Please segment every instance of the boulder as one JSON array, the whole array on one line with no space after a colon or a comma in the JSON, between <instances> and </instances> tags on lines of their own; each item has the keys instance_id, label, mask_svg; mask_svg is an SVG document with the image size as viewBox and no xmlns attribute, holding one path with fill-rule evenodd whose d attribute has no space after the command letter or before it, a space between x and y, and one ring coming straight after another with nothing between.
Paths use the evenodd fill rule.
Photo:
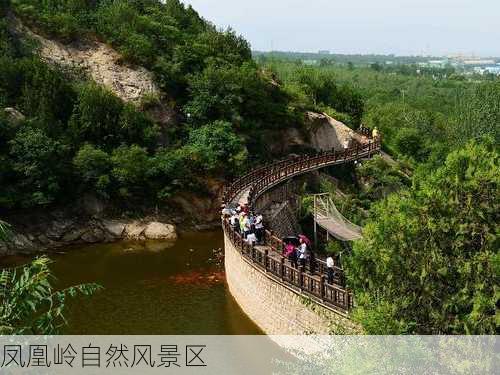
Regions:
<instances>
[{"instance_id":1,"label":"boulder","mask_svg":"<svg viewBox=\"0 0 500 375\"><path fill-rule=\"evenodd\" d=\"M52 223L49 229L47 230L46 235L49 239L54 240L58 240L64 236L70 229L72 226L74 222L71 220L59 220L52 222Z\"/></svg>"},{"instance_id":2,"label":"boulder","mask_svg":"<svg viewBox=\"0 0 500 375\"><path fill-rule=\"evenodd\" d=\"M98 228L95 228L84 233L81 237L82 240L88 243L92 243L103 242L105 238L105 236L104 231Z\"/></svg>"},{"instance_id":3,"label":"boulder","mask_svg":"<svg viewBox=\"0 0 500 375\"><path fill-rule=\"evenodd\" d=\"M9 121L15 124L17 124L25 120L25 116L20 112L16 109L11 107L4 108L4 110L6 116Z\"/></svg>"},{"instance_id":4,"label":"boulder","mask_svg":"<svg viewBox=\"0 0 500 375\"><path fill-rule=\"evenodd\" d=\"M141 239L142 235L148 225L138 222L132 222L134 223L130 223L125 226L125 237L129 239Z\"/></svg>"},{"instance_id":5,"label":"boulder","mask_svg":"<svg viewBox=\"0 0 500 375\"><path fill-rule=\"evenodd\" d=\"M347 126L324 113L306 112L306 124L310 130L311 146L318 151L327 151L332 149L339 150L343 150L345 145L350 146L355 136L355 132Z\"/></svg>"},{"instance_id":6,"label":"boulder","mask_svg":"<svg viewBox=\"0 0 500 375\"><path fill-rule=\"evenodd\" d=\"M168 240L173 240L177 239L177 235L175 226L171 224L166 224L158 222L150 222L146 227L144 231L144 236L148 239L152 239L159 240L157 239Z\"/></svg>"},{"instance_id":7,"label":"boulder","mask_svg":"<svg viewBox=\"0 0 500 375\"><path fill-rule=\"evenodd\" d=\"M110 220L105 220L101 222L104 229L104 230L111 234L113 237L120 238L123 236L125 230L126 224L121 222Z\"/></svg>"},{"instance_id":8,"label":"boulder","mask_svg":"<svg viewBox=\"0 0 500 375\"><path fill-rule=\"evenodd\" d=\"M81 238L88 230L87 228L78 228L80 229L75 229L68 232L62 237L62 241L65 242L73 242Z\"/></svg>"},{"instance_id":9,"label":"boulder","mask_svg":"<svg viewBox=\"0 0 500 375\"><path fill-rule=\"evenodd\" d=\"M11 243L15 249L24 250L30 249L34 249L36 247L35 246L25 235L21 234L16 234L11 238Z\"/></svg>"}]
</instances>

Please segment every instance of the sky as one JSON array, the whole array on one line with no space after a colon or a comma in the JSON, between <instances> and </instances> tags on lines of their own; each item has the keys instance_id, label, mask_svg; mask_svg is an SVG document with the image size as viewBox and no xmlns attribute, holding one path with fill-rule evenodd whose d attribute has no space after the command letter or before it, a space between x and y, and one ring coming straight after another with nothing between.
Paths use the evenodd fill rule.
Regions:
<instances>
[{"instance_id":1,"label":"sky","mask_svg":"<svg viewBox=\"0 0 500 375\"><path fill-rule=\"evenodd\" d=\"M183 0L185 4L190 4L206 19L223 28L230 26L250 42L253 50L267 51L271 50L288 51L315 52L319 50L329 50L333 53L353 54L357 53L364 54L374 53L404 55L429 55L440 56L455 53L482 56L500 56L500 0Z\"/></svg>"}]
</instances>

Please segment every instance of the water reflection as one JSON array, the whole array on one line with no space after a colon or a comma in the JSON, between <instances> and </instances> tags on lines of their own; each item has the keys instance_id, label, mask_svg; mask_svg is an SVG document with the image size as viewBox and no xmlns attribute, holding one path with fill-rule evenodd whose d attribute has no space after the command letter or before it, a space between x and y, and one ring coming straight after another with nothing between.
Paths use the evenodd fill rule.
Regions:
<instances>
[{"instance_id":1,"label":"water reflection","mask_svg":"<svg viewBox=\"0 0 500 375\"><path fill-rule=\"evenodd\" d=\"M185 233L177 242L152 241L135 243L125 242L110 244L100 244L70 249L63 255L51 256L56 262L52 265L59 288L83 282L98 282L106 289L89 299L79 299L69 303L67 317L71 325L63 333L72 334L262 334L260 330L241 310L228 291L223 270L218 265L214 250L223 247L222 232Z\"/></svg>"}]
</instances>

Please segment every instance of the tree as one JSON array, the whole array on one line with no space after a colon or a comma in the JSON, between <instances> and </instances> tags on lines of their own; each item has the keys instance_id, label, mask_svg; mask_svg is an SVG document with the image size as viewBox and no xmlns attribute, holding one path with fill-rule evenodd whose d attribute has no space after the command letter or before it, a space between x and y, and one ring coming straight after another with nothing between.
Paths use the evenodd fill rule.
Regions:
<instances>
[{"instance_id":1,"label":"tree","mask_svg":"<svg viewBox=\"0 0 500 375\"><path fill-rule=\"evenodd\" d=\"M185 148L192 163L198 168L205 171L212 172L218 170L224 170L225 173L230 174L238 171L246 160L247 156L247 152L240 138L234 132L230 123L221 121L216 121L197 129L191 131L188 142Z\"/></svg>"},{"instance_id":2,"label":"tree","mask_svg":"<svg viewBox=\"0 0 500 375\"><path fill-rule=\"evenodd\" d=\"M354 288L358 306L353 316L363 324L368 334L395 334L408 333L431 334L492 334L496 332L496 306L499 296L498 284L499 266L498 238L500 218L499 196L500 168L498 151L472 142L465 149L451 153L443 166L434 172L422 171L414 177L413 185L409 191L393 194L374 207L372 220L365 226L363 239L354 245L352 256L348 258L347 273L350 285Z\"/></svg>"},{"instance_id":3,"label":"tree","mask_svg":"<svg viewBox=\"0 0 500 375\"><path fill-rule=\"evenodd\" d=\"M30 334L43 335L57 334L62 327L67 323L63 315L67 297L74 297L78 295L91 296L102 287L96 284L83 284L56 291L52 285L53 277L49 268L50 260L46 257L38 257L29 264L20 267L2 270L0 274L0 334L5 335L19 334L26 335Z\"/></svg>"},{"instance_id":4,"label":"tree","mask_svg":"<svg viewBox=\"0 0 500 375\"><path fill-rule=\"evenodd\" d=\"M40 129L26 127L18 131L15 137L10 143L11 148L10 153L13 169L18 175L20 182L22 204L29 207L33 204L46 204L52 202L60 191L62 183L61 175L65 165L61 161L67 148L63 144L50 138ZM22 193L27 195L23 198Z\"/></svg>"},{"instance_id":5,"label":"tree","mask_svg":"<svg viewBox=\"0 0 500 375\"><path fill-rule=\"evenodd\" d=\"M111 157L112 168L111 173L114 179L118 184L120 188L119 191L122 196L128 196L135 191L142 191L147 190L144 186L146 183L146 179L147 173L150 168L150 160L146 150L137 145L133 145L131 146L121 146L114 150Z\"/></svg>"},{"instance_id":6,"label":"tree","mask_svg":"<svg viewBox=\"0 0 500 375\"><path fill-rule=\"evenodd\" d=\"M89 144L85 144L78 152L73 161L73 163L78 173L82 179L89 187L97 189L98 192L106 196L106 192L110 184L111 162L109 154Z\"/></svg>"}]
</instances>

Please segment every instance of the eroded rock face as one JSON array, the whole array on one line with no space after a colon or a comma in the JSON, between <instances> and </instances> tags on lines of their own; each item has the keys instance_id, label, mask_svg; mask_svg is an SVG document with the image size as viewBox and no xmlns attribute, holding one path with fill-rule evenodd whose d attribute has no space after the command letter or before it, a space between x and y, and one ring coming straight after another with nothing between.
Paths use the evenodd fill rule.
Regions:
<instances>
[{"instance_id":1,"label":"eroded rock face","mask_svg":"<svg viewBox=\"0 0 500 375\"><path fill-rule=\"evenodd\" d=\"M310 138L311 146L320 151L327 151L333 148L337 150L342 150L346 147L349 147L356 135L354 131L341 122L323 113L307 112L306 116L307 124L310 130Z\"/></svg>"},{"instance_id":2,"label":"eroded rock face","mask_svg":"<svg viewBox=\"0 0 500 375\"><path fill-rule=\"evenodd\" d=\"M176 230L174 225L169 224L165 224L157 222L150 222L147 226L144 232L144 236L148 239L152 239L159 240L159 239L166 240L173 240L177 239L177 235Z\"/></svg>"},{"instance_id":3,"label":"eroded rock face","mask_svg":"<svg viewBox=\"0 0 500 375\"><path fill-rule=\"evenodd\" d=\"M45 38L26 27L16 18L12 16L8 19L17 33L27 36L37 41L40 45L39 54L47 62L87 72L94 81L105 86L123 100L129 102L139 103L145 95L161 97L161 92L155 84L153 78L153 74L145 68L138 66L133 66L123 63L121 55L110 46L96 40L88 40L67 44Z\"/></svg>"}]
</instances>

